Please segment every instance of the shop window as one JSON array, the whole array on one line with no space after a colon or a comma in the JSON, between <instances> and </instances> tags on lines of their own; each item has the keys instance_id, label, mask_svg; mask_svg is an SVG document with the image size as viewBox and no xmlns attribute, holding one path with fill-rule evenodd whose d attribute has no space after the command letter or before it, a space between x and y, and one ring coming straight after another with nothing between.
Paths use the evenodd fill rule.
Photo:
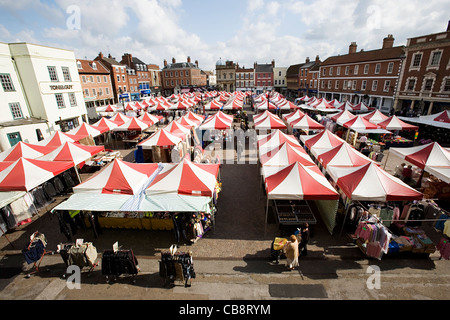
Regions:
<instances>
[{"instance_id":1,"label":"shop window","mask_svg":"<svg viewBox=\"0 0 450 320\"><path fill-rule=\"evenodd\" d=\"M6 92L14 92L15 90L14 86L12 82L10 74L0 74L0 80L2 84L3 90Z\"/></svg>"}]
</instances>

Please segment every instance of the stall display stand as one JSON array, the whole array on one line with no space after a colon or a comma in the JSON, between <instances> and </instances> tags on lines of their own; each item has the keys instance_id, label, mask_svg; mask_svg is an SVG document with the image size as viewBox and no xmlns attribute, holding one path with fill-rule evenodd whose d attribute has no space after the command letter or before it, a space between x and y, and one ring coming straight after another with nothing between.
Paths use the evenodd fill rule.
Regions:
<instances>
[{"instance_id":1,"label":"stall display stand","mask_svg":"<svg viewBox=\"0 0 450 320\"><path fill-rule=\"evenodd\" d=\"M117 243L113 246L113 249L108 249L103 252L102 259L102 274L105 275L107 283L110 283L110 276L116 281L118 277L122 275L126 276L130 276L133 284L137 283L135 277L140 270L137 259L134 254L132 249L126 250L119 250Z\"/></svg>"},{"instance_id":2,"label":"stall display stand","mask_svg":"<svg viewBox=\"0 0 450 320\"><path fill-rule=\"evenodd\" d=\"M77 265L81 271L84 267L88 267L87 276L90 277L93 270L98 266L97 255L97 251L91 242L84 243L78 239L76 243L60 244L57 247L57 251L61 256L65 264L66 268L72 265ZM67 276L64 273L62 277L63 279Z\"/></svg>"},{"instance_id":3,"label":"stall display stand","mask_svg":"<svg viewBox=\"0 0 450 320\"><path fill-rule=\"evenodd\" d=\"M34 263L33 264L34 271L27 274L26 278L30 278L34 274L38 273L40 265L45 255L49 254L53 255L54 253L53 251L49 251L44 248L47 246L47 241L45 235L36 231L30 237L30 241L27 247L26 246L22 251L28 264Z\"/></svg>"},{"instance_id":4,"label":"stall display stand","mask_svg":"<svg viewBox=\"0 0 450 320\"><path fill-rule=\"evenodd\" d=\"M183 252L176 252L177 248L175 245L172 245L168 252L161 252L161 259L159 262L159 273L161 278L162 276L164 283L164 287L168 287L170 284L174 284L176 280L184 283L184 287L190 287L192 284L192 279L196 277L193 264L192 257L192 252L187 253Z\"/></svg>"}]
</instances>

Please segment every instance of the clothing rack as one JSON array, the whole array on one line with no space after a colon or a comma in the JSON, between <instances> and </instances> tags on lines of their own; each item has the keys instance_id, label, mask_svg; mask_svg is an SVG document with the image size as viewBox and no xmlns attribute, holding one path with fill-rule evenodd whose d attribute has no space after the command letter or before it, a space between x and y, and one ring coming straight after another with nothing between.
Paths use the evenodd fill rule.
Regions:
<instances>
[{"instance_id":1,"label":"clothing rack","mask_svg":"<svg viewBox=\"0 0 450 320\"><path fill-rule=\"evenodd\" d=\"M48 251L44 248L47 246L47 240L44 234L40 233L37 231L30 236L30 241L28 245L22 250L22 252L28 264L34 263L33 264L34 271L25 276L30 279L31 275L38 273L40 265L45 255L48 254L54 255L54 251Z\"/></svg>"},{"instance_id":2,"label":"clothing rack","mask_svg":"<svg viewBox=\"0 0 450 320\"><path fill-rule=\"evenodd\" d=\"M137 259L134 254L132 249L126 250L122 250L108 249L103 252L102 259L102 274L106 276L106 281L108 284L110 280L110 276L113 276L115 281L119 275L131 276L133 285L136 282L135 277L140 270Z\"/></svg>"},{"instance_id":3,"label":"clothing rack","mask_svg":"<svg viewBox=\"0 0 450 320\"><path fill-rule=\"evenodd\" d=\"M192 279L196 277L193 264L192 256L192 252L176 252L177 248L176 246L172 246L168 252L161 252L161 259L159 262L159 275L163 278L164 282L164 287L166 287L170 284L176 281L180 281L184 283L184 287L191 287Z\"/></svg>"},{"instance_id":4,"label":"clothing rack","mask_svg":"<svg viewBox=\"0 0 450 320\"><path fill-rule=\"evenodd\" d=\"M66 268L72 265L78 266L81 270L85 267L89 267L88 273L88 277L90 276L92 271L98 266L97 255L97 250L90 241L86 243L62 243L57 246L58 250L56 251L59 252L66 266ZM62 277L65 278L65 273Z\"/></svg>"}]
</instances>

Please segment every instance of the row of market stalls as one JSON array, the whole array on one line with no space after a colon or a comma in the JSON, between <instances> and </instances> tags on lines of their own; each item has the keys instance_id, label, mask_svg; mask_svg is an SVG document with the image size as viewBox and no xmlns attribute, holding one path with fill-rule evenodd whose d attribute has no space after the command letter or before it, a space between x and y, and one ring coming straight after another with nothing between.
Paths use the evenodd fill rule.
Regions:
<instances>
[{"instance_id":1,"label":"row of market stalls","mask_svg":"<svg viewBox=\"0 0 450 320\"><path fill-rule=\"evenodd\" d=\"M440 244L433 243L420 226L424 223L443 226L450 216L446 211L438 206L423 188L416 189L390 174L380 167L381 159L369 157L354 149L353 139L338 136L329 131L327 122L310 121L307 111L314 106L308 106L304 111L298 110L283 115L284 127L277 121L272 120L274 132L264 136L258 136L259 156L262 177L267 195L267 205L272 199L279 223L298 225L302 222L298 215L301 210L310 211L306 208L308 201L299 203L305 199L323 199L314 203L331 234L340 220L342 232L345 227L351 238L367 256L380 259L384 253L398 254L402 252L427 255L436 251L437 247L444 253L443 245L450 235L443 232ZM449 175L450 161L448 150L435 143L411 148L390 148L391 152L447 183ZM356 115L344 109L328 118L336 125L362 133L374 132L372 130L386 131L417 130L416 126L407 123L395 116L388 117L376 110L364 115ZM294 137L280 131L291 132L292 129L305 130L305 134L299 136L302 146ZM275 115L268 115L264 112L255 117L255 125L263 119L279 118ZM272 139L275 143L265 149L260 147ZM278 205L283 209L279 209L275 201L286 201ZM309 219L309 224L314 223L314 219ZM429 165L425 164L429 158Z\"/></svg>"}]
</instances>

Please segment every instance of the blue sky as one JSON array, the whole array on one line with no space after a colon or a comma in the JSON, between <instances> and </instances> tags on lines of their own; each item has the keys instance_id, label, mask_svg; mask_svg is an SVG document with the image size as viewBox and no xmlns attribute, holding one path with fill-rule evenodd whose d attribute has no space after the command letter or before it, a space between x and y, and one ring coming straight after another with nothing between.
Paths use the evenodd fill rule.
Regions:
<instances>
[{"instance_id":1,"label":"blue sky","mask_svg":"<svg viewBox=\"0 0 450 320\"><path fill-rule=\"evenodd\" d=\"M243 66L252 66L254 62L268 63L275 59L277 66L283 67L304 62L307 56L313 60L317 54L323 60L332 55L345 54L351 42L356 41L359 49L369 50L380 48L384 37L394 34L395 45L405 45L408 37L445 31L448 23L448 0L399 0L395 1L375 0L233 0L226 1L206 0L33 0L0 0L0 42L14 42L23 41L74 50L78 58L94 59L99 52L110 53L120 61L123 52L131 53L147 63L154 63L162 66L164 58L170 61L174 57L179 61L186 61L187 56L199 61L200 68L211 71L219 58L233 60Z\"/></svg>"}]
</instances>

